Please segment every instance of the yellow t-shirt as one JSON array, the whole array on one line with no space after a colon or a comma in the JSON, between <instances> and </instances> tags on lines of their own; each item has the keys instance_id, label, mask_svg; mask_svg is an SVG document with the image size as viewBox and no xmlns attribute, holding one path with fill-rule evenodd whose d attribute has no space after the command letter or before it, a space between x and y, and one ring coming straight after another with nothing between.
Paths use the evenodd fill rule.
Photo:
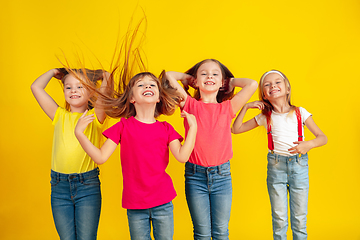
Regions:
<instances>
[{"instance_id":1,"label":"yellow t-shirt","mask_svg":"<svg viewBox=\"0 0 360 240\"><path fill-rule=\"evenodd\" d=\"M83 149L75 136L74 131L76 124L83 113L70 112L59 106L52 123L54 126L54 130L51 165L52 170L58 172L66 174L75 173L83 173L94 169L98 166ZM95 146L99 148L103 124L100 123L95 115L95 120L89 124L84 133ZM94 109L88 111L87 115L95 113Z\"/></svg>"}]
</instances>

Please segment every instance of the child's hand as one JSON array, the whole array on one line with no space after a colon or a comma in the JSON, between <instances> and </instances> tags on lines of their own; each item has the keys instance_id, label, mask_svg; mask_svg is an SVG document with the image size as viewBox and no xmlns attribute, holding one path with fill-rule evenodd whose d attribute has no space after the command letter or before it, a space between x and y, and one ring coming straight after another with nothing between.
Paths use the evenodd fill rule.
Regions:
<instances>
[{"instance_id":1,"label":"child's hand","mask_svg":"<svg viewBox=\"0 0 360 240\"><path fill-rule=\"evenodd\" d=\"M186 118L189 126L190 128L193 127L197 127L197 123L196 118L193 114L190 114L185 111L182 111L181 113L181 117L184 118Z\"/></svg>"},{"instance_id":2,"label":"child's hand","mask_svg":"<svg viewBox=\"0 0 360 240\"><path fill-rule=\"evenodd\" d=\"M225 91L225 94L227 94L231 92L232 92L235 87L232 84L232 79L234 78L226 78L228 79L224 79L222 87L220 87L219 91Z\"/></svg>"},{"instance_id":3,"label":"child's hand","mask_svg":"<svg viewBox=\"0 0 360 240\"><path fill-rule=\"evenodd\" d=\"M294 142L294 144L298 144L297 145L287 150L292 154L306 154L312 147L310 142L306 141L298 141Z\"/></svg>"},{"instance_id":4,"label":"child's hand","mask_svg":"<svg viewBox=\"0 0 360 240\"><path fill-rule=\"evenodd\" d=\"M68 74L65 68L55 68L57 69L53 69L54 73L54 77L60 80L67 74Z\"/></svg>"},{"instance_id":5,"label":"child's hand","mask_svg":"<svg viewBox=\"0 0 360 240\"><path fill-rule=\"evenodd\" d=\"M180 80L182 83L184 87L184 89L188 90L190 85L193 88L195 88L196 83L196 79L192 76L188 74L183 74L183 76Z\"/></svg>"},{"instance_id":6,"label":"child's hand","mask_svg":"<svg viewBox=\"0 0 360 240\"><path fill-rule=\"evenodd\" d=\"M260 110L263 110L265 106L265 104L263 102L259 101L256 101L248 103L245 105L248 109L251 108L256 108Z\"/></svg>"},{"instance_id":7,"label":"child's hand","mask_svg":"<svg viewBox=\"0 0 360 240\"><path fill-rule=\"evenodd\" d=\"M94 114L91 114L87 116L86 115L88 111L87 109L79 119L75 128L75 135L82 134L85 130L88 125L95 119Z\"/></svg>"}]
</instances>

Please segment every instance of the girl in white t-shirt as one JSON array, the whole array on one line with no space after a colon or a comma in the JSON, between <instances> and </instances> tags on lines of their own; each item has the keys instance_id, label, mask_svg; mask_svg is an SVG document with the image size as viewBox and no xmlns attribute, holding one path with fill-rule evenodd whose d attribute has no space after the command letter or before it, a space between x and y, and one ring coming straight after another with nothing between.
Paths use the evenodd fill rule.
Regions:
<instances>
[{"instance_id":1,"label":"girl in white t-shirt","mask_svg":"<svg viewBox=\"0 0 360 240\"><path fill-rule=\"evenodd\" d=\"M274 240L282 240L286 239L286 235L288 223L287 205L289 191L290 213L290 220L293 233L293 238L299 240L307 239L306 224L307 209L309 182L308 171L308 157L307 153L310 149L321 146L327 143L327 138L325 135L315 123L310 113L303 108L298 108L291 104L290 100L291 92L291 87L289 81L284 74L276 70L272 70L265 73L261 78L259 85L259 101L247 103L241 110L232 127L232 132L236 134L245 132L255 128L261 125L267 128L269 152L267 156L268 161L267 182L272 211L273 233ZM258 108L263 112L243 124L243 119L246 112L249 108ZM315 135L314 140L304 141L303 132L303 124Z\"/></svg>"}]
</instances>

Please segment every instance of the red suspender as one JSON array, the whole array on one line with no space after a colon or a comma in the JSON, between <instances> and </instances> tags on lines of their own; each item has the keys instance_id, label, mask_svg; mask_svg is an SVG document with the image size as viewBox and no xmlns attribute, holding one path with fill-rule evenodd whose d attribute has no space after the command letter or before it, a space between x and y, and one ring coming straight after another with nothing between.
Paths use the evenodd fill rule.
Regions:
<instances>
[{"instance_id":1,"label":"red suspender","mask_svg":"<svg viewBox=\"0 0 360 240\"><path fill-rule=\"evenodd\" d=\"M271 125L270 123L271 119L271 111L269 111L268 114L268 116L266 116L267 122L267 131L268 141L268 145L269 151L270 149L273 153L274 148L274 144L272 136Z\"/></svg>"},{"instance_id":2,"label":"red suspender","mask_svg":"<svg viewBox=\"0 0 360 240\"><path fill-rule=\"evenodd\" d=\"M272 111L268 112L268 116L266 116L267 122L267 131L268 141L268 145L269 151L270 149L273 154L274 147L274 144L272 135L271 124L270 125L271 117L271 112ZM295 110L296 115L297 119L298 131L298 141L303 141L302 126L301 116L299 108L297 107Z\"/></svg>"},{"instance_id":3,"label":"red suspender","mask_svg":"<svg viewBox=\"0 0 360 240\"><path fill-rule=\"evenodd\" d=\"M295 110L296 115L297 119L298 127L298 141L303 141L302 126L301 116L299 108L297 107Z\"/></svg>"}]
</instances>

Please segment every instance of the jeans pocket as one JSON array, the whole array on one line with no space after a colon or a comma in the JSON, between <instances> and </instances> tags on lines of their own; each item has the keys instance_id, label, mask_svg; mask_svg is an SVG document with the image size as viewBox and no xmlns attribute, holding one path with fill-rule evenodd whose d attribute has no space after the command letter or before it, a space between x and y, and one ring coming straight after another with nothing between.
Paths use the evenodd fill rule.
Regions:
<instances>
[{"instance_id":1,"label":"jeans pocket","mask_svg":"<svg viewBox=\"0 0 360 240\"><path fill-rule=\"evenodd\" d=\"M98 177L97 176L95 177L89 178L82 181L82 184L85 185L100 185L100 181Z\"/></svg>"},{"instance_id":2,"label":"jeans pocket","mask_svg":"<svg viewBox=\"0 0 360 240\"><path fill-rule=\"evenodd\" d=\"M303 156L301 157L297 160L297 162L298 164L303 167L307 167L308 165L308 157L307 156Z\"/></svg>"},{"instance_id":3,"label":"jeans pocket","mask_svg":"<svg viewBox=\"0 0 360 240\"><path fill-rule=\"evenodd\" d=\"M269 153L267 157L268 163L269 166L273 166L277 165L278 161L276 160L275 155L274 155L270 153Z\"/></svg>"},{"instance_id":4,"label":"jeans pocket","mask_svg":"<svg viewBox=\"0 0 360 240\"><path fill-rule=\"evenodd\" d=\"M58 185L59 181L55 178L51 178L50 184L52 185L50 186L54 186Z\"/></svg>"},{"instance_id":5,"label":"jeans pocket","mask_svg":"<svg viewBox=\"0 0 360 240\"><path fill-rule=\"evenodd\" d=\"M185 176L193 176L194 174L194 170L191 168L187 168L186 166L185 171Z\"/></svg>"},{"instance_id":6,"label":"jeans pocket","mask_svg":"<svg viewBox=\"0 0 360 240\"><path fill-rule=\"evenodd\" d=\"M227 176L231 175L230 169L230 165L228 168L222 169L221 170L220 172L219 170L219 175L222 176Z\"/></svg>"}]
</instances>

